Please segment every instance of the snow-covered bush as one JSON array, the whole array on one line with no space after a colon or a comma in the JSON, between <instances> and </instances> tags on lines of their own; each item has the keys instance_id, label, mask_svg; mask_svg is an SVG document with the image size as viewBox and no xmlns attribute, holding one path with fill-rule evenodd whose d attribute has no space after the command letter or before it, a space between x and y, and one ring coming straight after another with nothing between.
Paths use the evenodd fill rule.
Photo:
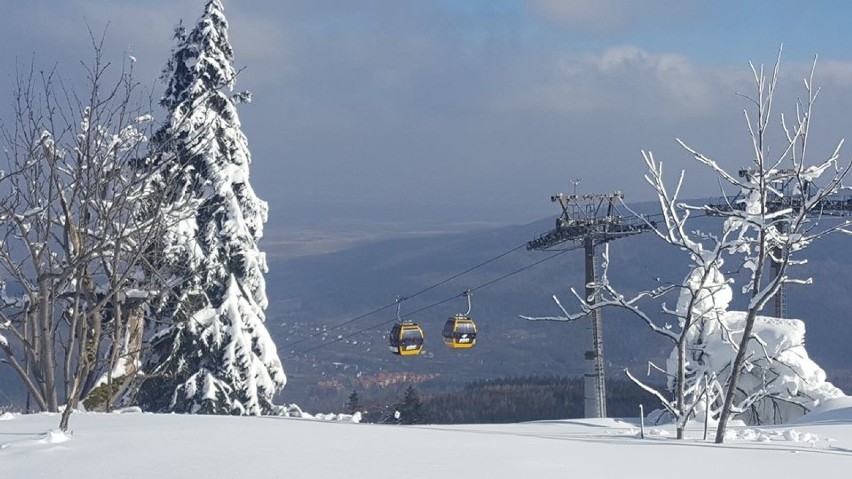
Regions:
<instances>
[{"instance_id":1,"label":"snow-covered bush","mask_svg":"<svg viewBox=\"0 0 852 479\"><path fill-rule=\"evenodd\" d=\"M805 347L805 323L800 320L757 316L753 330L755 340L748 342L748 367L742 372L737 399L738 408L745 411L737 417L751 424L786 422L801 416L825 400L843 396L843 392L826 381L826 373L809 357ZM734 292L722 273L717 270L711 274L712 279L693 303L693 316L699 319L694 326L685 332L687 357L685 364L685 399L692 407L692 417L701 420L705 419L705 411L710 410L710 420L718 416L721 405L720 386L729 380L730 368L737 350L731 345L740 343L747 312L728 310ZM668 385L671 390L675 390L678 367L678 352L675 347L667 361ZM683 289L678 302L678 316L686 317L685 308L689 307L690 289ZM695 282L701 270L694 270L685 283Z\"/></svg>"}]
</instances>

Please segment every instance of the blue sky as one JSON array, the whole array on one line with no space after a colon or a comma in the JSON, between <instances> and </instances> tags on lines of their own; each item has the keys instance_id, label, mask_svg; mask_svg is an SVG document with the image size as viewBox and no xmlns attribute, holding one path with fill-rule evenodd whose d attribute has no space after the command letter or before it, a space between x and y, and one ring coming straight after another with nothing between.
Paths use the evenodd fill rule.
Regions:
<instances>
[{"instance_id":1,"label":"blue sky","mask_svg":"<svg viewBox=\"0 0 852 479\"><path fill-rule=\"evenodd\" d=\"M672 171L687 169L689 192L697 196L715 193L714 182L674 142L680 137L735 170L749 154L741 114L746 104L736 94L750 91L748 61L772 63L782 42L784 46L780 111L790 111L814 55L820 56L816 79L823 89L815 122L816 151L831 150L838 139L849 136L852 101L852 2L838 1L486 0L225 0L238 67L244 67L237 88L253 90L255 101L239 111L253 154L252 181L259 195L270 202L269 231L301 229L374 231L388 225L405 228L440 227L457 223L521 223L556 214L548 198L553 193L572 189L571 180L581 178L581 192L625 191L628 199L649 200L640 151L651 149ZM171 49L171 29L181 17L190 26L202 11L203 0L35 0L5 2L0 24L0 58L8 81L14 63L34 59L41 68L55 63L66 77L80 81L79 61L91 58L85 22L99 33L107 26L108 54L117 61L132 51L140 80L153 84Z\"/></svg>"}]
</instances>

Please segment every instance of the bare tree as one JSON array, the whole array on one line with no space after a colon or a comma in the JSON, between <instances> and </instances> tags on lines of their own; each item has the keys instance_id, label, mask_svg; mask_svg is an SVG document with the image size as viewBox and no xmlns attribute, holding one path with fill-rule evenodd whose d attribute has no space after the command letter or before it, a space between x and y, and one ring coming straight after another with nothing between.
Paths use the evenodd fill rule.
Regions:
<instances>
[{"instance_id":1,"label":"bare tree","mask_svg":"<svg viewBox=\"0 0 852 479\"><path fill-rule=\"evenodd\" d=\"M731 415L744 412L744 408L755 399L748 396L737 404L738 382L744 369L751 365L747 354L749 341L761 341L753 332L757 315L785 284L809 284L811 279L795 279L788 274L788 267L802 262L793 257L815 240L833 231L849 232L847 220L825 228L813 221L842 187L842 181L849 170L849 165L839 165L839 153L844 141L840 140L825 159L810 165L809 135L814 103L820 91L813 84L815 61L808 78L804 82L806 98L797 103L794 121L789 122L785 115L779 116L784 139L778 154L771 154L768 137L780 65L780 52L769 78L762 68L751 67L756 88L756 96L747 98L753 105L757 117L744 114L752 142L752 165L736 177L728 173L709 157L681 143L698 162L710 168L724 181L740 190L738 202L725 209L707 205L699 209L705 213L718 215L726 219L726 228L738 230L738 235L725 247L729 251L742 257L744 266L752 271L750 280L743 291L751 296L746 313L744 329L740 334L739 344L734 345L737 351L725 389L725 400L720 415L715 441L723 443L728 420ZM793 198L783 198L781 194L785 190L794 192Z\"/></svg>"},{"instance_id":2,"label":"bare tree","mask_svg":"<svg viewBox=\"0 0 852 479\"><path fill-rule=\"evenodd\" d=\"M761 68L751 65L757 95L744 97L753 105L754 113L744 112L753 147L752 164L734 176L709 157L677 140L693 158L716 174L722 184L736 189L736 195L727 195L723 186L724 201L716 205L690 205L679 200L684 177L681 173L673 192L669 191L663 178L663 166L649 153L642 152L649 170L645 178L657 195L663 218L653 229L665 243L686 252L691 262L690 272L682 286L662 286L627 298L612 286L605 267L600 281L593 286L599 299L592 304L574 291L581 308L577 314L569 314L554 297L564 316L526 319L572 321L589 314L594 309L614 306L626 309L642 319L651 329L675 343L676 366L669 383L675 390L672 400L630 375L635 382L656 395L677 420L678 437L682 438L686 421L701 403L718 419L715 442L722 443L731 414L741 414L768 393L765 386L752 391L740 390L738 383L744 371L774 363L776 357L764 347L762 355L749 355L751 344L758 343L758 350L765 344L754 332L758 314L785 284L808 284L810 280L790 277L788 267L802 262L794 257L816 239L835 231L849 232L849 221L840 221L828 226L820 224L821 213L831 202L831 196L839 192L850 165L839 165L840 141L825 159L809 166L809 137L813 106L818 94L813 84L814 65L805 83L805 99L797 103L793 122L781 114L780 122L783 138L776 154L771 154L768 138L780 65L780 52L770 76ZM720 272L726 256L730 256L752 274L741 291L750 297L740 329L733 330L723 318L732 289ZM672 310L663 305L663 314L676 317L678 328L657 320L642 310L640 303L648 298L659 298L670 291L680 291L678 306ZM733 360L723 365L710 365L705 346L713 333L736 352ZM691 230L690 219L694 213L718 216L724 220L721 232L712 234Z\"/></svg>"},{"instance_id":3,"label":"bare tree","mask_svg":"<svg viewBox=\"0 0 852 479\"><path fill-rule=\"evenodd\" d=\"M591 286L596 300L592 302L572 288L572 293L582 310L572 314L566 310L556 296L552 297L564 316L548 317L521 317L534 321L573 321L584 318L597 308L616 307L625 309L645 322L652 331L673 343L676 362L675 373L666 379L674 394L672 398L641 380L627 370L624 371L632 381L659 399L664 408L673 416L676 422L677 437L682 440L686 423L701 400L709 394L711 403L717 395L718 384L714 376L711 382L703 369L702 350L687 350L695 334L703 334L705 321L718 321L718 316L724 312L724 305L717 302L719 292L724 288L725 282L718 269L722 263L721 249L715 248L707 250L701 241L695 241L683 228L688 212L681 212L674 208L676 197L670 197L664 189L660 193L661 204L670 206L669 212L664 213L666 228L654 228L655 233L670 245L677 246L688 253L692 262L692 271L682 286L664 285L652 290L643 291L631 297L626 297L613 286L609 278L609 244L604 247L601 277ZM664 320L659 320L644 311L642 305L643 301L661 298L679 290L680 296L676 309L669 309L663 302L663 312L666 316L673 317L677 327ZM665 369L649 363L649 368L669 374Z\"/></svg>"},{"instance_id":4,"label":"bare tree","mask_svg":"<svg viewBox=\"0 0 852 479\"><path fill-rule=\"evenodd\" d=\"M132 77L132 63L123 64L117 76L111 76L111 65L102 57L103 39L93 39L94 61L84 66L87 77L85 93L65 86L55 71L36 73L34 69L18 73L13 103L14 123L0 127L10 170L0 180L0 264L3 298L0 319L0 346L6 363L18 373L37 409L56 412L64 405L60 428L67 429L69 415L83 398L100 387L100 401L107 408L122 386L115 381L134 374L139 364L145 299L157 290L147 282L143 270L161 226L159 209L140 211L148 193L147 180L134 165L144 160L146 143L152 118L138 83Z\"/></svg>"}]
</instances>

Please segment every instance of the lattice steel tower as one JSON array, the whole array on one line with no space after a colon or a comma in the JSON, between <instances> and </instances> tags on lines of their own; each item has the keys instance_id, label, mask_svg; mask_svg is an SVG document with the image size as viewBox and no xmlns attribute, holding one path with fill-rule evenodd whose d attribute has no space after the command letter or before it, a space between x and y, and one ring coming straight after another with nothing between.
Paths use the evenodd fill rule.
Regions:
<instances>
[{"instance_id":1,"label":"lattice steel tower","mask_svg":"<svg viewBox=\"0 0 852 479\"><path fill-rule=\"evenodd\" d=\"M806 200L811 200L815 194L816 187L811 182L804 182L803 188L799 186L796 169L778 169L767 173L772 176L766 201L767 213L774 213L786 210L797 212L802 208ZM808 216L845 217L852 216L852 196L846 195L832 195L821 200L814 204ZM713 204L709 205L708 214L721 216L734 209L741 210L746 206L739 193L732 199L722 199ZM785 286L782 284L774 298L774 313L777 318L786 318L786 299ZM738 173L741 178L752 179L758 172L750 168L741 168ZM770 264L773 276L779 275L781 265L773 260ZM781 222L777 225L781 234L785 233L786 223Z\"/></svg>"},{"instance_id":2,"label":"lattice steel tower","mask_svg":"<svg viewBox=\"0 0 852 479\"><path fill-rule=\"evenodd\" d=\"M583 247L585 251L585 290L587 301L594 303L597 299L596 291L590 286L597 281L595 246L619 238L647 232L653 227L646 219L634 216L624 217L618 214L615 202L623 200L623 194L619 192L609 194L583 195L574 194L570 195L559 193L551 197L551 201L560 203L562 210L561 216L557 218L555 229L526 244L528 250L571 250ZM592 349L585 352L586 370L584 377L584 416L588 418L607 416L602 330L602 319L600 310L596 309L592 313L592 319L587 328Z\"/></svg>"}]
</instances>

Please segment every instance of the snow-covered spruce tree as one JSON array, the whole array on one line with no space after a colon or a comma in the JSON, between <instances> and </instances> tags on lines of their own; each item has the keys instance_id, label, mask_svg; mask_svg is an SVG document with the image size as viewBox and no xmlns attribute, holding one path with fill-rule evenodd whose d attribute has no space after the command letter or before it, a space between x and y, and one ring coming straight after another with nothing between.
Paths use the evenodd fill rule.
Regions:
<instances>
[{"instance_id":1,"label":"snow-covered spruce tree","mask_svg":"<svg viewBox=\"0 0 852 479\"><path fill-rule=\"evenodd\" d=\"M850 232L848 220L826 226L818 223L820 209L828 197L838 192L850 166L838 164L841 141L819 163L808 165L810 153L809 137L813 106L819 91L813 87L813 71L805 83L807 98L797 105L793 122L781 115L782 142L773 145L777 153L770 154L769 128L781 56L769 78L761 68L752 67L757 93L750 100L756 112L745 115L753 146L752 163L738 175L732 175L707 156L680 142L695 160L718 175L722 183L730 185L738 194L727 197L726 205L689 205L679 199L684 172L671 193L664 182L662 165L649 153L643 153L649 171L645 178L657 194L664 220L652 226L659 238L689 255L691 261L690 272L681 287L662 286L627 298L613 287L607 275L608 248L604 254L604 269L601 279L593 286L599 299L593 305L574 291L582 311L570 315L554 297L564 316L526 319L572 321L587 315L594 309L615 306L629 310L645 321L652 330L676 343L668 364L669 385L674 393L672 400L630 376L635 382L655 394L678 421L678 437L682 437L685 421L703 408L718 420L715 441L723 443L729 417L762 410L756 404L768 399L771 404L785 402L805 410L819 396L828 397L840 391L825 382L824 372L808 359L803 347L803 324L795 321L779 322L758 314L785 284L810 283L790 276L789 267L804 261L798 258L811 242L833 231ZM734 291L721 273L723 258L729 254L740 268L752 273L741 289L749 301L746 312L726 311ZM663 308L664 313L676 317L678 327L660 322L642 310L641 302L679 289L680 293L676 309ZM689 226L692 212L720 217L723 221L721 233L713 234L694 230Z\"/></svg>"},{"instance_id":2,"label":"snow-covered spruce tree","mask_svg":"<svg viewBox=\"0 0 852 479\"><path fill-rule=\"evenodd\" d=\"M266 302L264 275L266 271L265 256L257 247L267 215L267 204L256 196L249 182L250 153L236 110L236 103L250 99L246 92L231 96L237 75L232 63L234 54L228 38L228 25L220 0L209 0L198 23L189 33L178 27L175 35L177 43L162 77L168 86L161 103L167 112L167 121L152 139L158 153L151 166L164 169L157 188L173 200L195 205L192 211L181 213L171 221L163 238L162 257L153 273L167 278L171 285L170 295L155 315L164 328L154 336L146 381L140 387L140 403L148 410L192 413L257 415L272 412L272 396L284 386L286 378L274 344L264 325Z\"/></svg>"}]
</instances>

